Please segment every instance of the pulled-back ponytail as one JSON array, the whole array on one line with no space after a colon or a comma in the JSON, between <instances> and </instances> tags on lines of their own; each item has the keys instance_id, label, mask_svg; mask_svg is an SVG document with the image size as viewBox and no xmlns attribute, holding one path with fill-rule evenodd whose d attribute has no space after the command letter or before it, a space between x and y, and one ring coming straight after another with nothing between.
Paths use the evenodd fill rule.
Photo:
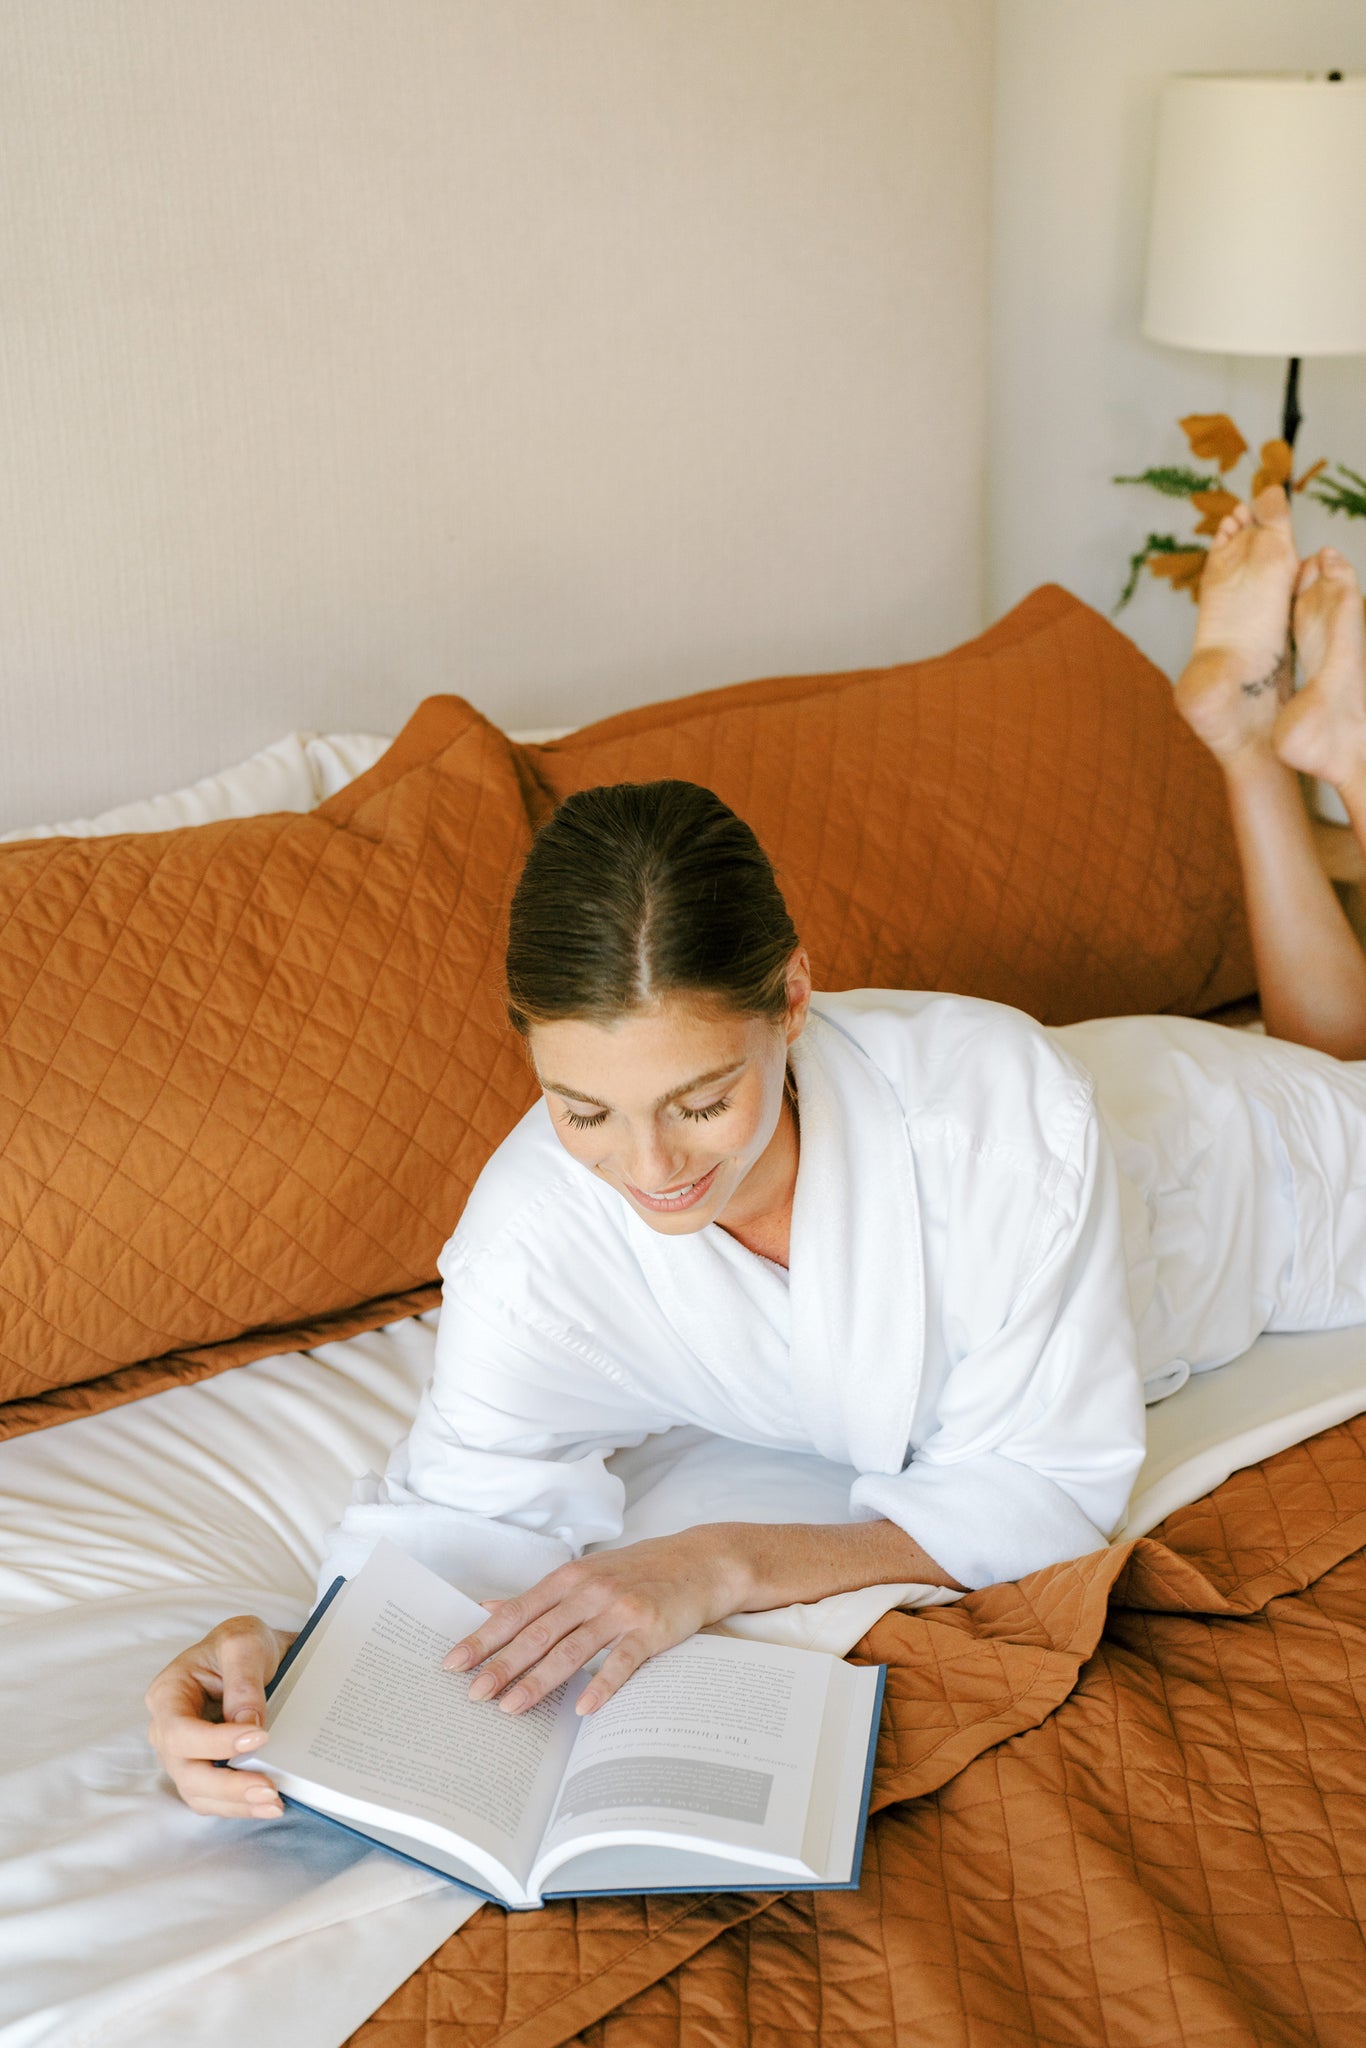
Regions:
<instances>
[{"instance_id":1,"label":"pulled-back ponytail","mask_svg":"<svg viewBox=\"0 0 1366 2048\"><path fill-rule=\"evenodd\" d=\"M767 858L750 828L710 791L687 781L605 785L576 793L561 804L535 839L513 897L507 953L508 1014L522 1034L532 1025L570 1018L609 1023L676 993L705 997L733 1012L780 1019L786 1011L786 965L799 940Z\"/></svg>"}]
</instances>

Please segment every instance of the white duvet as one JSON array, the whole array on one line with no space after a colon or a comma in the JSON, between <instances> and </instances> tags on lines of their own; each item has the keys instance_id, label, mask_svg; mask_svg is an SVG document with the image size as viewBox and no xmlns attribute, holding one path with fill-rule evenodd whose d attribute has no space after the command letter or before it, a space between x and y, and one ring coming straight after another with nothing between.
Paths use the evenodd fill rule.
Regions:
<instances>
[{"instance_id":1,"label":"white duvet","mask_svg":"<svg viewBox=\"0 0 1366 2048\"><path fill-rule=\"evenodd\" d=\"M434 1314L305 1354L278 1357L0 1446L0 1704L6 1736L0 1847L0 2048L173 2048L196 2043L273 2048L335 2048L479 1903L305 1815L241 1825L193 1817L164 1786L144 1738L143 1686L169 1656L230 1611L256 1610L281 1627L305 1615L325 1537L356 1479L406 1430L433 1361ZM1138 1534L1242 1466L1366 1408L1366 1328L1308 1337L1263 1337L1242 1360L1201 1376L1149 1414L1150 1442L1124 1534ZM623 1541L733 1512L739 1498L752 1519L845 1519L851 1473L815 1458L724 1442L693 1429L669 1431L615 1461L628 1490ZM240 770L232 790L199 792L194 814L156 817L159 825L270 808L306 809L380 751L381 741L299 738L268 751L266 783ZM835 1651L848 1646L887 1604L876 1588L755 1624ZM92 829L153 829L118 813Z\"/></svg>"}]
</instances>

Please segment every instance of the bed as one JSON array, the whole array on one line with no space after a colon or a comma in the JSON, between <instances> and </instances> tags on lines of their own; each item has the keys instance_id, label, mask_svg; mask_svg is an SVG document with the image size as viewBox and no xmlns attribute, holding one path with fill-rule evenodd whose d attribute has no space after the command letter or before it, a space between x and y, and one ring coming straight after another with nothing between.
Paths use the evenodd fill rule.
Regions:
<instances>
[{"instance_id":1,"label":"bed","mask_svg":"<svg viewBox=\"0 0 1366 2048\"><path fill-rule=\"evenodd\" d=\"M110 2048L251 2038L258 2048L407 2048L700 2047L702 2043L887 2042L1352 2042L1366 2039L1366 1724L1361 1620L1366 1561L1366 1330L1269 1339L1153 1410L1149 1449L1123 1533L1097 1557L914 1614L856 1595L756 1624L891 1667L864 1884L855 1894L599 1902L507 1917L305 1815L229 1829L178 1807L143 1740L142 1687L167 1656L228 1612L250 1609L291 1627L307 1612L323 1538L350 1486L405 1428L431 1363L432 1308L308 1345L186 1348L169 1373L119 1381L96 1413L32 1400L0 1451L0 1603L8 1756L0 2043L9 2048ZM619 1460L630 1503L623 1539L730 1512L740 1497L755 1518L841 1519L848 1473L675 1430ZM387 743L377 736L294 736L243 768L139 812L57 828L64 836L180 828L265 810L307 812L371 770ZM658 737L626 715L593 760L567 763L579 780L637 773ZM686 720L682 748L656 771L707 775L714 762ZM1225 870L1213 868L1202 915L1226 932ZM1243 971L1223 938L1199 988ZM1029 945L999 951L1001 974L1029 972ZM837 929L858 928L857 878ZM767 711L776 686L760 685L743 710ZM1150 871L1150 851L1125 841L1123 859Z\"/></svg>"},{"instance_id":2,"label":"bed","mask_svg":"<svg viewBox=\"0 0 1366 2048\"><path fill-rule=\"evenodd\" d=\"M575 2039L591 2004L620 2004L624 1947L638 1953L642 1927L605 1926L594 1946L605 1966L595 1992L560 1953L557 1972L510 1957L506 1991L491 1989L488 1958L447 1946L479 1903L296 1812L281 1823L230 1828L179 1808L145 1744L140 1692L159 1664L229 1611L261 1611L277 1626L296 1626L308 1609L324 1538L354 1475L377 1464L406 1424L430 1368L435 1312L328 1346L273 1358L0 1445L0 1692L8 1741L3 1918L4 2048L137 2048L251 2038L258 2048L335 2048L359 2029L359 2042ZM1296 1492L1306 1486L1286 1445L1333 1442L1366 1406L1366 1331L1263 1339L1244 1360L1196 1380L1158 1408L1125 1539L1166 1521L1170 1540L1207 1558L1216 1549L1197 1509L1228 1474L1279 1454ZM677 1433L637 1461L629 1535L649 1533L744 1497L754 1515L840 1517L849 1474ZM739 1937L713 1907L687 1900L682 1919L645 1948L663 1986L688 1947L685 1976L703 1971L701 1944ZM792 1921L846 1909L787 1900L773 1929L775 1959L791 1952ZM489 1928L490 1908L468 1938L557 1947L546 1929ZM1362 1467L1351 1479L1357 1543L1366 1542L1366 1435L1348 1436ZM893 1658L927 1617L885 1622L866 1647ZM1240 1539L1265 1575L1278 1533L1251 1527L1266 1510L1259 1500ZM537 2029L518 2012L530 1982L554 1991ZM1314 2031L1230 2032L1228 2039L1351 2040ZM622 2039L696 2039L682 2018ZM1137 2039L1137 2033L1089 2034L1076 2026L1017 2039ZM1043 1648L1016 1614L1004 1620L1036 1665ZM958 1674L975 1712L984 1711L982 1673ZM1286 1874L1309 1914L1315 1872ZM364 2024L396 1992L403 2022ZM1235 1502L1220 1538L1237 1553ZM1041 1698L1024 1700L1024 1728L1041 1718ZM924 2039L974 2038L947 2023ZM400 1987L437 1951L443 1966ZM1135 1609L1117 1607L1114 1628L1135 1627ZM965 1757L959 1786L990 1761ZM1323 1889L1366 1877L1347 1865ZM982 1844L968 1809L964 1849ZM969 1606L1000 1626L986 1595ZM562 1934L575 1909L552 1908ZM971 1751L994 1726L968 1729ZM1318 1678L1316 1712L1331 1713Z\"/></svg>"}]
</instances>

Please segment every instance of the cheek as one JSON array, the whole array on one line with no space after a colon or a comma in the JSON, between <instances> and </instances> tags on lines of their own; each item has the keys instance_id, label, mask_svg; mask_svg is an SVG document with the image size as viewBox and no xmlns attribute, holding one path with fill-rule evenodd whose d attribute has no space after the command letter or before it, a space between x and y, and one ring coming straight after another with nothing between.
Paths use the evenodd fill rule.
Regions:
<instances>
[{"instance_id":1,"label":"cheek","mask_svg":"<svg viewBox=\"0 0 1366 2048\"><path fill-rule=\"evenodd\" d=\"M600 1129L576 1129L566 1124L552 1113L551 1120L557 1137L564 1148L575 1160L590 1167L595 1165L606 1148L606 1137Z\"/></svg>"},{"instance_id":2,"label":"cheek","mask_svg":"<svg viewBox=\"0 0 1366 2048\"><path fill-rule=\"evenodd\" d=\"M718 1137L717 1147L751 1162L763 1154L773 1136L781 1113L782 1094L781 1081L775 1091L762 1090L753 1103L742 1107L738 1105L734 1116L726 1120L726 1134L724 1139Z\"/></svg>"}]
</instances>

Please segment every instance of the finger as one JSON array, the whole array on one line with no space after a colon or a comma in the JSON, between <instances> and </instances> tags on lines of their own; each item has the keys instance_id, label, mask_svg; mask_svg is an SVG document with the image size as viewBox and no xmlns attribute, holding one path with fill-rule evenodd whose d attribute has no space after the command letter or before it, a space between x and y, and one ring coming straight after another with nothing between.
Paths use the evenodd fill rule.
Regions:
<instances>
[{"instance_id":1,"label":"finger","mask_svg":"<svg viewBox=\"0 0 1366 2048\"><path fill-rule=\"evenodd\" d=\"M263 1746L268 1739L266 1730L227 1723L214 1723L188 1716L177 1716L153 1722L148 1735L161 1756L169 1763L207 1759L223 1759L251 1752Z\"/></svg>"},{"instance_id":2,"label":"finger","mask_svg":"<svg viewBox=\"0 0 1366 2048\"><path fill-rule=\"evenodd\" d=\"M576 1711L580 1716L593 1713L604 1704L647 1659L653 1651L640 1636L628 1635L617 1644L576 1703Z\"/></svg>"},{"instance_id":3,"label":"finger","mask_svg":"<svg viewBox=\"0 0 1366 2048\"><path fill-rule=\"evenodd\" d=\"M167 1719L179 1716L201 1717L205 1704L205 1686L192 1667L192 1660L203 1653L205 1645L196 1645L161 1671L152 1681L145 1694L145 1704L154 1719Z\"/></svg>"},{"instance_id":4,"label":"finger","mask_svg":"<svg viewBox=\"0 0 1366 2048\"><path fill-rule=\"evenodd\" d=\"M172 1775L172 1781L179 1796L198 1811L206 1804L220 1806L242 1814L274 1808L280 1804L279 1793L271 1780L257 1773L226 1772L207 1763L194 1762L180 1765Z\"/></svg>"},{"instance_id":5,"label":"finger","mask_svg":"<svg viewBox=\"0 0 1366 2048\"><path fill-rule=\"evenodd\" d=\"M217 1629L217 1663L222 1675L222 1713L224 1722L264 1722L266 1704L265 1686L277 1668L279 1655L274 1633L254 1617L238 1617Z\"/></svg>"},{"instance_id":6,"label":"finger","mask_svg":"<svg viewBox=\"0 0 1366 2048\"><path fill-rule=\"evenodd\" d=\"M537 1663L525 1671L498 1699L499 1710L512 1714L528 1711L569 1679L614 1638L615 1631L599 1622L591 1622L574 1629Z\"/></svg>"},{"instance_id":7,"label":"finger","mask_svg":"<svg viewBox=\"0 0 1366 2048\"><path fill-rule=\"evenodd\" d=\"M454 1671L472 1669L508 1644L522 1629L559 1604L559 1595L552 1585L554 1574L522 1595L498 1603L497 1610L488 1621L452 1647L443 1660L441 1668Z\"/></svg>"},{"instance_id":8,"label":"finger","mask_svg":"<svg viewBox=\"0 0 1366 2048\"><path fill-rule=\"evenodd\" d=\"M278 1818L284 1813L283 1805L277 1795L271 1803L262 1802L237 1803L203 1797L196 1797L185 1801L192 1811L202 1816L239 1820L261 1820Z\"/></svg>"},{"instance_id":9,"label":"finger","mask_svg":"<svg viewBox=\"0 0 1366 2048\"><path fill-rule=\"evenodd\" d=\"M536 1666L582 1624L582 1615L562 1602L520 1631L496 1656L489 1659L471 1681L469 1695L471 1700L478 1702L496 1697L513 1681ZM601 1626L593 1649L613 1640L620 1630L608 1624Z\"/></svg>"}]
</instances>

